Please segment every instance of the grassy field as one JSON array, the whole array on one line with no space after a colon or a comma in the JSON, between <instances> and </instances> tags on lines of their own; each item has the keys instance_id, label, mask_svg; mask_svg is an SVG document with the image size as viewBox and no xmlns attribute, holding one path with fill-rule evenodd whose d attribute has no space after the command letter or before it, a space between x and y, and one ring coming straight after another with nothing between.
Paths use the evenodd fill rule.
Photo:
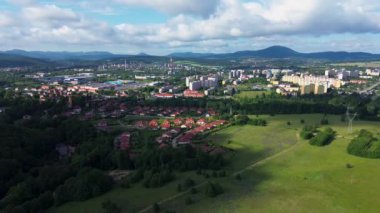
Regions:
<instances>
[{"instance_id":1,"label":"grassy field","mask_svg":"<svg viewBox=\"0 0 380 213\"><path fill-rule=\"evenodd\" d=\"M154 203L174 197L160 204L164 212L169 209L178 212L319 212L377 212L380 207L378 195L380 191L380 185L378 179L380 175L380 159L373 160L356 157L346 154L346 147L350 140L356 134L348 134L346 124L341 122L339 116L328 116L330 125L337 133L337 139L325 147L314 147L296 137L302 126L299 120L304 119L307 124L315 124L321 119L322 115L277 115L272 117L262 115L268 122L268 127L244 126L233 126L212 134L208 139L233 150L229 155L231 164L226 165L227 177L206 179L192 172L177 174L178 180L158 189L146 189L141 186L135 186L130 189L117 188L102 196L83 202L75 202L69 203L50 212L101 212L101 202L108 199L116 203L126 212L135 212L150 206ZM177 195L176 186L183 178L190 176L198 184L210 181L218 182L223 186L225 193L215 198L206 198L202 192L192 195ZM380 123L362 122L354 122L354 133L364 127L380 136ZM190 196L195 203L187 206L184 200ZM235 172L241 172L242 181L235 180L234 176ZM347 162L355 166L350 169L346 168ZM202 191L203 184L198 189ZM288 120L292 125L287 125Z\"/></svg>"},{"instance_id":2,"label":"grassy field","mask_svg":"<svg viewBox=\"0 0 380 213\"><path fill-rule=\"evenodd\" d=\"M210 212L377 212L380 207L378 194L380 190L380 185L378 179L380 175L380 159L364 159L346 154L347 145L354 134L348 134L345 124L339 121L338 117L329 116L330 125L338 134L336 140L326 147L315 147L302 140L285 152L257 166L242 173L242 182L231 178L221 181L227 192L216 198L203 198L194 204L183 207L180 212L203 212L206 208ZM307 123L315 123L321 117L318 115L300 116L277 116L268 118L270 126L279 122L279 125L289 120L294 130L285 131L284 139L278 138L274 135L266 140L283 141L301 127L299 120L304 118ZM354 122L354 131L365 128L380 135L380 124L368 122ZM350 169L346 167L347 162L355 167ZM224 132L219 132L214 137ZM277 131L283 131L282 127ZM261 142L255 140L255 144ZM256 134L252 130L252 135Z\"/></svg>"},{"instance_id":3,"label":"grassy field","mask_svg":"<svg viewBox=\"0 0 380 213\"><path fill-rule=\"evenodd\" d=\"M380 66L380 61L374 61L370 62L353 62L341 63L331 64L331 65L335 66L348 67L346 66L352 67L356 67L373 68L379 68Z\"/></svg>"},{"instance_id":4,"label":"grassy field","mask_svg":"<svg viewBox=\"0 0 380 213\"><path fill-rule=\"evenodd\" d=\"M268 91L241 91L241 92L234 96L234 97L238 99L241 98L255 98L257 96L261 97L262 95L263 94L268 95L272 92Z\"/></svg>"}]
</instances>

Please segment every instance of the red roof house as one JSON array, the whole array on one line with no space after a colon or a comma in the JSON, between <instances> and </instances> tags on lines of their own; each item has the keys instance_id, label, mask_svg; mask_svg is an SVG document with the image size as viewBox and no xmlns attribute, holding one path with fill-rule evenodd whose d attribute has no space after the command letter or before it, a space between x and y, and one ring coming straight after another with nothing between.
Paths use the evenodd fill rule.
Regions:
<instances>
[{"instance_id":1,"label":"red roof house","mask_svg":"<svg viewBox=\"0 0 380 213\"><path fill-rule=\"evenodd\" d=\"M159 125L157 120L151 120L149 123L149 127L153 129L158 129Z\"/></svg>"},{"instance_id":2,"label":"red roof house","mask_svg":"<svg viewBox=\"0 0 380 213\"><path fill-rule=\"evenodd\" d=\"M169 120L163 120L165 121L161 124L161 128L164 129L168 129L172 126L171 125Z\"/></svg>"},{"instance_id":3,"label":"red roof house","mask_svg":"<svg viewBox=\"0 0 380 213\"><path fill-rule=\"evenodd\" d=\"M143 129L141 128L146 128L147 126L147 122L145 121L140 120L135 122L135 127L139 128Z\"/></svg>"},{"instance_id":4,"label":"red roof house","mask_svg":"<svg viewBox=\"0 0 380 213\"><path fill-rule=\"evenodd\" d=\"M185 122L185 124L195 124L195 122L193 118L187 118Z\"/></svg>"},{"instance_id":5,"label":"red roof house","mask_svg":"<svg viewBox=\"0 0 380 213\"><path fill-rule=\"evenodd\" d=\"M130 150L132 146L130 139L131 136L130 133L124 132L126 133L122 133L119 137L119 149L122 150Z\"/></svg>"},{"instance_id":6,"label":"red roof house","mask_svg":"<svg viewBox=\"0 0 380 213\"><path fill-rule=\"evenodd\" d=\"M196 122L198 126L199 125L202 126L206 124L206 119L202 118L201 118Z\"/></svg>"},{"instance_id":7,"label":"red roof house","mask_svg":"<svg viewBox=\"0 0 380 213\"><path fill-rule=\"evenodd\" d=\"M182 119L181 118L178 118L174 119L173 123L177 126L180 126L182 123Z\"/></svg>"}]
</instances>

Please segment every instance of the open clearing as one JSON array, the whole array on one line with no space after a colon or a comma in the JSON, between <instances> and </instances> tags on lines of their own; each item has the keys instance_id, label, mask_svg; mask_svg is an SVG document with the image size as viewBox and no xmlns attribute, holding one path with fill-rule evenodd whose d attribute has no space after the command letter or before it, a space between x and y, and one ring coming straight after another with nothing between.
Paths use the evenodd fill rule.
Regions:
<instances>
[{"instance_id":1,"label":"open clearing","mask_svg":"<svg viewBox=\"0 0 380 213\"><path fill-rule=\"evenodd\" d=\"M261 97L263 94L268 95L272 92L266 90L264 91L242 91L235 95L234 97L238 99L243 98L254 98L258 96L259 97Z\"/></svg>"},{"instance_id":2,"label":"open clearing","mask_svg":"<svg viewBox=\"0 0 380 213\"><path fill-rule=\"evenodd\" d=\"M378 180L380 176L380 159L366 159L348 155L345 148L354 134L348 134L346 124L341 122L338 116L328 116L330 125L337 133L337 139L325 147L315 147L302 140L298 141L296 136L302 127L300 120L304 119L307 124L316 124L323 115L277 115L272 117L266 116L259 116L268 120L268 127L242 126L233 126L222 130L209 136L209 140L234 150L231 154L231 163L225 167L228 177L206 179L191 172L177 174L177 180L163 187L155 189L146 189L140 185L135 186L130 189L117 188L99 197L83 202L72 202L51 211L56 212L102 212L101 202L108 199L116 203L126 212L136 212L150 206L155 202L166 201L161 204L163 211L168 209L178 212L319 212L377 212L380 207L378 192L380 192L380 185ZM215 198L206 198L202 192L192 195L188 194L177 196L176 186L183 178L189 176L199 184L209 180L218 182L223 186L225 193ZM354 131L358 131L363 128L367 129L380 136L380 123L359 121L354 123ZM234 172L242 171L242 180L238 181L233 178ZM189 196L196 202L191 205L185 205L185 200ZM353 164L354 168L346 168L347 163ZM288 120L292 125L287 125ZM169 200L165 199L176 196Z\"/></svg>"},{"instance_id":3,"label":"open clearing","mask_svg":"<svg viewBox=\"0 0 380 213\"><path fill-rule=\"evenodd\" d=\"M231 178L227 179L222 183L226 189L226 193L214 199L206 198L181 210L181 212L201 212L206 209L210 212L378 212L380 205L378 193L380 189L379 179L380 175L380 159L368 159L351 156L346 153L346 147L353 135L348 134L345 124L339 121L338 117L329 116L330 125L338 134L336 140L326 147L315 147L302 140L291 150L281 155L242 173L242 181L238 181ZM308 123L315 123L321 117L318 115L299 115L295 116L277 116L268 118L270 126L274 122L287 122L288 120L293 124L289 127L302 128L299 121L302 117ZM364 128L380 135L380 124L368 122L354 122L354 131ZM353 164L354 168L346 168L347 163ZM269 139L277 140L274 136Z\"/></svg>"}]
</instances>

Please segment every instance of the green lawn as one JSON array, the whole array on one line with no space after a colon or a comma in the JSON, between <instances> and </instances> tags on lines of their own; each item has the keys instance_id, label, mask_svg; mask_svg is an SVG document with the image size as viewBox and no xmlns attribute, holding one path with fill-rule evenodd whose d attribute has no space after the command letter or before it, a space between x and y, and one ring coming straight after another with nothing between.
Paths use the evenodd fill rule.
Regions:
<instances>
[{"instance_id":1,"label":"green lawn","mask_svg":"<svg viewBox=\"0 0 380 213\"><path fill-rule=\"evenodd\" d=\"M238 182L231 177L221 181L227 192L216 198L203 198L192 205L183 207L180 212L201 212L207 209L211 212L377 212L380 207L379 196L380 186L379 182L380 172L380 159L366 159L348 155L345 150L353 134L347 134L346 126L336 117L329 116L330 125L338 134L336 140L326 147L315 147L302 140L286 152L252 169L242 173L243 180ZM295 128L300 128L299 119L303 118L308 123L315 123L321 116L310 115L306 116L277 116L268 118L271 126L275 122L284 123L289 120ZM354 131L364 128L376 133L379 137L380 131L380 123L362 122L354 122ZM346 168L347 163L353 164L354 168ZM268 140L278 140L275 135Z\"/></svg>"},{"instance_id":2,"label":"green lawn","mask_svg":"<svg viewBox=\"0 0 380 213\"><path fill-rule=\"evenodd\" d=\"M240 92L233 97L240 99L238 98L255 98L257 96L261 97L262 95L263 94L268 95L272 92L268 91L242 91Z\"/></svg>"},{"instance_id":3,"label":"green lawn","mask_svg":"<svg viewBox=\"0 0 380 213\"><path fill-rule=\"evenodd\" d=\"M337 139L325 147L315 147L302 140L297 142L297 135L302 127L299 120L304 119L307 124L315 124L321 119L322 115L277 115L272 117L268 116L259 116L268 120L268 127L244 126L233 126L212 134L208 139L233 150L228 156L231 160L225 169L229 177L223 178L210 178L209 180L221 183L226 192L215 198L206 198L201 191L194 195L188 194L160 204L163 211L170 209L179 212L338 212L376 212L380 207L378 192L380 192L380 185L378 180L380 176L380 159L373 160L356 157L346 154L346 147L350 140L356 134L348 134L346 124L341 122L339 116L328 116L329 124L337 133ZM123 212L135 212L177 194L176 187L179 181L187 176L192 177L198 184L208 180L191 172L181 174L177 174L178 180L158 189L146 189L141 186L135 186L130 189L122 189L118 188L100 197L83 202L73 202L51 211L55 212L101 212L100 206L102 201L109 199L116 203L123 208ZM366 128L380 136L380 124L372 122L358 122L354 122L354 131L358 131L362 128ZM259 161L260 163L242 172L242 181L238 181L233 178L233 174ZM185 205L186 197L191 197L195 203L191 205ZM354 168L346 168L347 163L353 164ZM292 125L287 125L288 120Z\"/></svg>"}]
</instances>

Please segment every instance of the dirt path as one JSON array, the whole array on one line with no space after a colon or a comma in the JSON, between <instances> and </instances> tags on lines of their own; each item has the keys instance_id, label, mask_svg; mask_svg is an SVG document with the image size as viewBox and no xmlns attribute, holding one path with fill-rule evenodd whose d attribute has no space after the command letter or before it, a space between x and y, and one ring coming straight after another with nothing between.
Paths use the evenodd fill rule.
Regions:
<instances>
[{"instance_id":1,"label":"dirt path","mask_svg":"<svg viewBox=\"0 0 380 213\"><path fill-rule=\"evenodd\" d=\"M297 133L296 138L296 143L285 149L271 156L269 156L260 160L257 161L248 166L243 169L232 174L232 176L242 173L246 171L251 170L258 166L262 165L269 161L278 157L295 149L299 143L299 136ZM191 191L190 190L189 188L189 190L182 192L167 198L156 203L160 205L169 202L186 194ZM152 209L152 206L150 206L143 209L138 212L141 213L147 212ZM209 181L205 181L203 182L198 184L193 187L194 188L198 188L206 184Z\"/></svg>"}]
</instances>

